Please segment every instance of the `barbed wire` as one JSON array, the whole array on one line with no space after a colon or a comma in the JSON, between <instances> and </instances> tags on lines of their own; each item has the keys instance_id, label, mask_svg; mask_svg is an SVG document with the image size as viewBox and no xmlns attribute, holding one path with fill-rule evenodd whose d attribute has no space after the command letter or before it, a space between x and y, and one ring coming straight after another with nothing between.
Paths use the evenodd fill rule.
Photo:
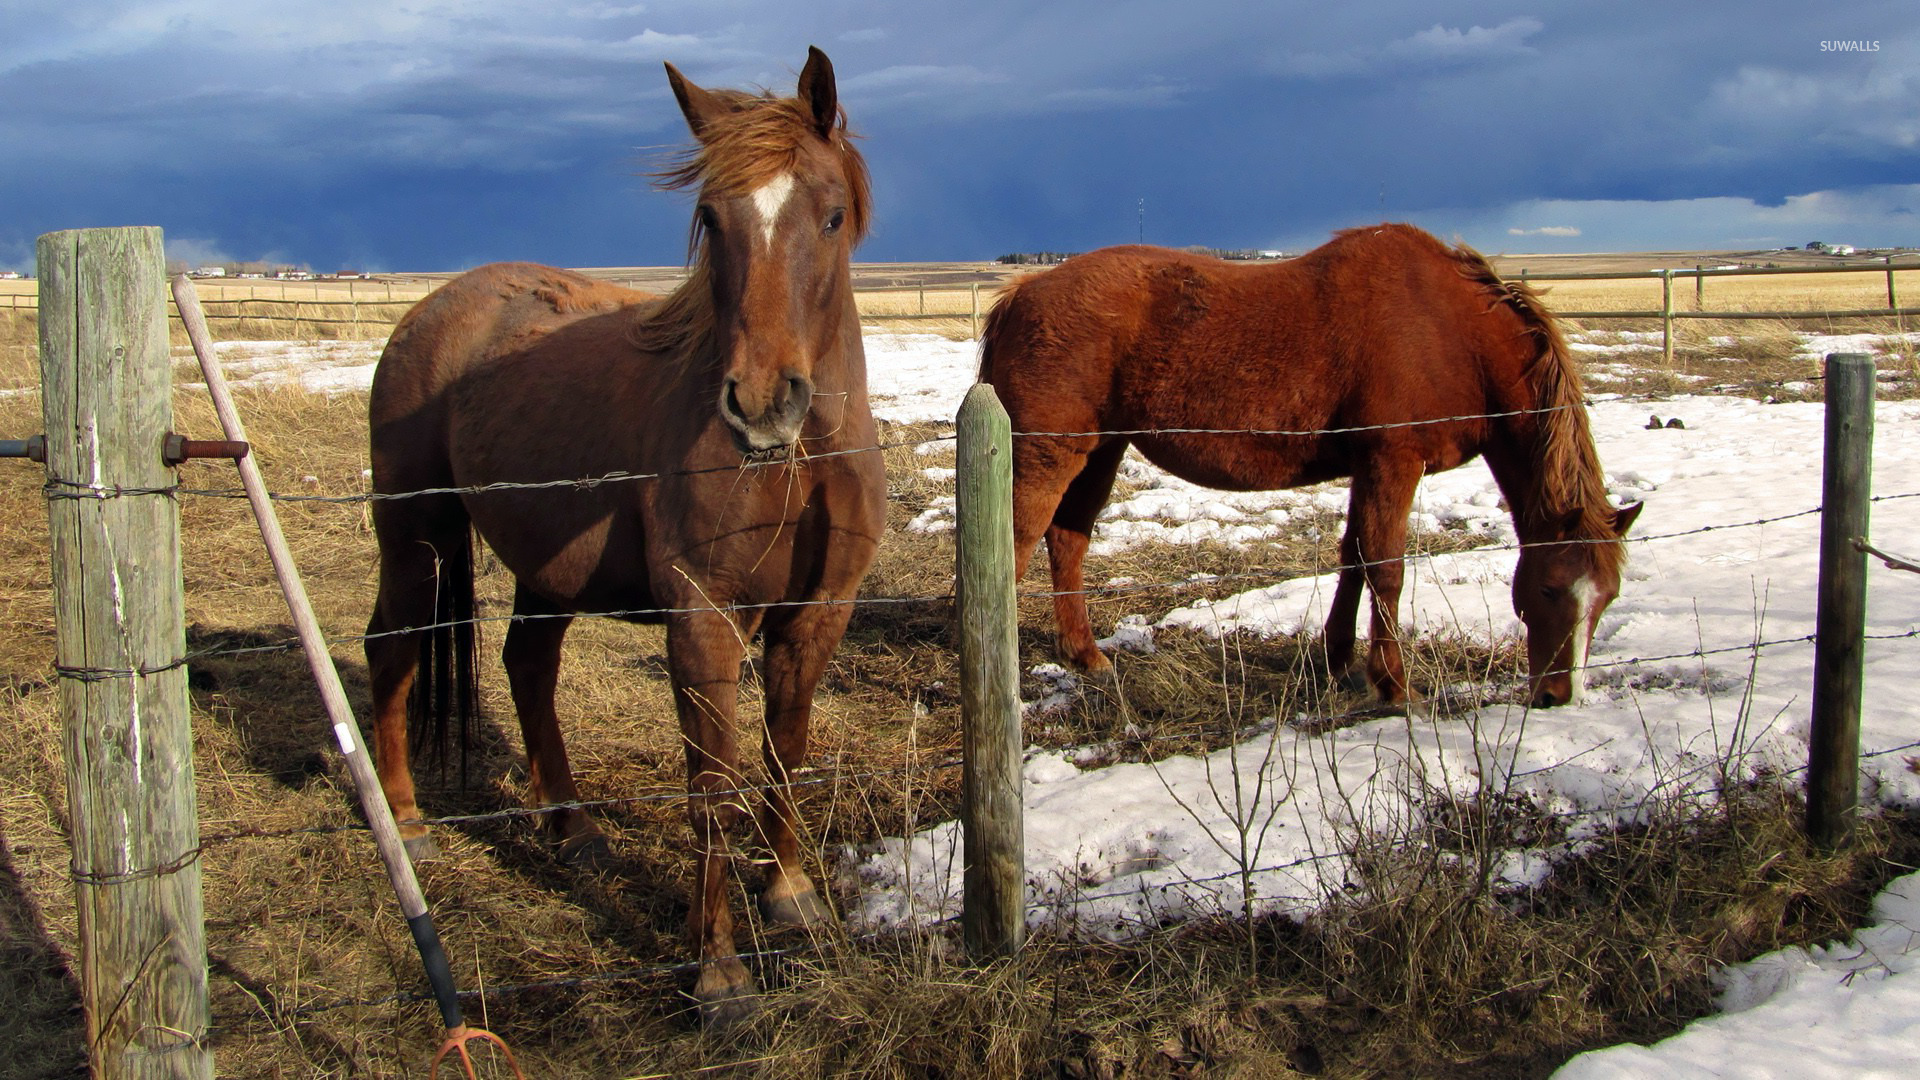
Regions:
<instances>
[{"instance_id":1,"label":"barbed wire","mask_svg":"<svg viewBox=\"0 0 1920 1080\"><path fill-rule=\"evenodd\" d=\"M694 798L716 798L759 795L769 786L765 784L694 793L684 790L567 801L473 813L395 820L398 826L449 826L538 817L567 811L590 810L627 805L682 801ZM801 788L835 784L850 780L878 779L910 774L922 774L962 767L965 762L954 757L935 762L849 772L834 766L817 766L801 770L784 787ZM268 830L249 829L206 834L199 839L202 847L244 840L279 839L300 836L372 831L363 821Z\"/></svg>"},{"instance_id":2,"label":"barbed wire","mask_svg":"<svg viewBox=\"0 0 1920 1080\"><path fill-rule=\"evenodd\" d=\"M921 596L775 601L689 607L654 607L566 613L505 614L434 622L374 633L327 637L326 644L331 647L361 644L377 639L471 625L483 625L554 619L596 619L629 620L661 619L676 615L755 612L811 606L848 606L865 607L952 603L955 599L953 592ZM1192 589L1244 581L1282 582L1405 561L1415 563L1422 558L1516 552L1563 543L1600 543L1606 540L1490 544L1447 554L1397 556L1317 567L1311 573L1279 578L1271 571L1249 571L1207 575L1175 581L1113 584L1070 590L1033 590L1017 592L1017 600L1050 599L1063 596L1110 597ZM1619 538L1622 543L1649 543L1720 531L1759 527L1819 514L1822 508L1817 507L1733 523L1711 524L1674 532ZM189 651L183 659L187 662L250 654L294 651L302 646L296 637L261 645L223 647ZM1874 503L1920 497L1920 491L1871 497Z\"/></svg>"},{"instance_id":3,"label":"barbed wire","mask_svg":"<svg viewBox=\"0 0 1920 1080\"><path fill-rule=\"evenodd\" d=\"M1163 896L1236 879L1250 882L1255 878L1354 857L1344 850L1315 853L1277 862L1149 884L1135 880L1124 887L1101 892L1066 890L1050 893L1044 883L1030 879L1024 882L1035 898L1024 903L1028 916L1050 912L1072 924L1080 918L1077 909L1103 900L1149 898L1155 893ZM698 970L699 960L679 960L574 976L561 976L518 983L498 983L458 992L465 999L508 997L519 994L584 988L597 985L684 976ZM1526 813L1528 821L1572 821L1610 815L1635 821L1657 797L1667 806L1679 801L1707 802L1724 796L1720 788L1688 788L1660 797L1660 790L1722 768L1723 761L1715 759L1659 783L1625 805L1577 810ZM907 933L937 931L960 922L959 914L947 914L900 926L782 948L756 950L737 954L742 962L755 963L821 953L837 947L870 943ZM275 1008L277 1014L290 1019L347 1009L433 1003L433 995L415 991L400 991L368 998L350 998ZM1384 850L1445 850L1445 846L1424 835L1385 843ZM1310 902L1325 898L1328 891L1323 881L1320 896L1258 893L1242 898L1254 902ZM1920 740L1861 754L1864 759L1920 749ZM1778 775L1791 776L1808 769L1803 765L1782 770ZM934 903L935 911L949 908L950 900ZM1370 846L1369 854L1382 849Z\"/></svg>"},{"instance_id":4,"label":"barbed wire","mask_svg":"<svg viewBox=\"0 0 1920 1080\"><path fill-rule=\"evenodd\" d=\"M639 472L616 470L599 476L537 481L506 481L460 486L444 486L396 492L363 492L345 496L269 491L271 501L291 503L354 504L447 495L464 496L497 492L560 489L590 490L613 484L737 472L746 469L806 464L842 456L870 453L956 440L958 434L814 453L803 450L779 457L750 458L724 465ZM1014 437L1132 437L1144 435L1207 434L1288 437L1336 435L1563 411L1574 406L1559 405L1533 409L1459 415L1397 422L1311 430L1174 428L1080 432L1013 432ZM53 477L46 482L49 498L104 498L158 494L188 495L208 498L245 499L247 494L239 488L193 488L180 485L145 487L110 486Z\"/></svg>"},{"instance_id":5,"label":"barbed wire","mask_svg":"<svg viewBox=\"0 0 1920 1080\"><path fill-rule=\"evenodd\" d=\"M767 785L756 785L694 794L683 790L550 803L535 806L403 820L397 825L448 826L537 817L562 812L661 802L675 802L697 797L754 796L765 790ZM964 760L950 757L936 762L848 772L835 766L816 766L797 771L787 787L801 788L912 774L924 774L964 767ZM1582 669L1587 672L1736 653L1752 653L1781 646L1814 643L1816 635L1810 634L1644 657L1639 656L1585 664ZM1403 715L1408 705L1369 704L1337 712L1314 714L1303 713L1275 722L1294 729L1327 730L1354 721ZM354 822L270 830L251 829L202 835L201 847L235 841L370 831L366 823ZM1421 699L1414 707L1453 709L1471 701L1470 708L1483 708L1500 703L1500 697L1528 681L1524 678L1486 680L1476 693L1446 693ZM1108 741L1125 747L1141 747L1164 743L1207 741L1207 732L1189 732L1173 734L1125 736ZM1866 635L1868 640L1900 640L1920 638L1920 626L1904 632ZM1550 771L1554 765L1520 775ZM1030 745L1027 753L1046 752ZM1239 738L1240 732L1230 732L1228 738ZM1877 753L1896 753L1901 747Z\"/></svg>"}]
</instances>

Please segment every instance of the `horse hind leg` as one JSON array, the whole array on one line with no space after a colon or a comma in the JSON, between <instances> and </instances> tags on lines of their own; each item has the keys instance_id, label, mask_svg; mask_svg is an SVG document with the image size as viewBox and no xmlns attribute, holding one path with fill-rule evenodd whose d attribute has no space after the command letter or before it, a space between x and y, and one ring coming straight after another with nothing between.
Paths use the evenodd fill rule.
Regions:
<instances>
[{"instance_id":1,"label":"horse hind leg","mask_svg":"<svg viewBox=\"0 0 1920 1080\"><path fill-rule=\"evenodd\" d=\"M457 499L430 496L373 503L372 512L379 553L378 589L365 643L372 700L373 751L378 775L392 814L401 823L399 832L412 859L433 858L438 850L421 818L410 761L413 727L423 722L415 696L436 681L442 694L469 694L471 670L464 656L447 666L448 679L436 679L436 659L458 652L463 635L418 628L470 617L471 576L471 551L468 518ZM468 686L450 686L466 675Z\"/></svg>"},{"instance_id":2,"label":"horse hind leg","mask_svg":"<svg viewBox=\"0 0 1920 1080\"><path fill-rule=\"evenodd\" d=\"M437 857L439 850L426 826L415 823L421 816L411 769L408 732L408 700L417 679L422 633L404 629L432 622L434 585L430 582L391 583L383 567L381 590L364 642L372 694L373 753L380 783L409 857L416 862Z\"/></svg>"},{"instance_id":3,"label":"horse hind leg","mask_svg":"<svg viewBox=\"0 0 1920 1080\"><path fill-rule=\"evenodd\" d=\"M1356 628L1360 597L1365 583L1363 561L1354 525L1354 513L1350 507L1347 529L1339 545L1340 566L1333 596L1329 603L1323 638L1323 647L1330 676L1346 689L1359 690L1366 686L1365 669L1355 664Z\"/></svg>"},{"instance_id":4,"label":"horse hind leg","mask_svg":"<svg viewBox=\"0 0 1920 1080\"><path fill-rule=\"evenodd\" d=\"M1109 671L1112 665L1096 645L1084 585L1084 561L1095 519L1107 502L1128 442L1117 438L1094 449L1060 498L1045 533L1048 548L1057 628L1057 651L1062 658L1091 674Z\"/></svg>"},{"instance_id":5,"label":"horse hind leg","mask_svg":"<svg viewBox=\"0 0 1920 1080\"><path fill-rule=\"evenodd\" d=\"M515 619L506 635L502 654L528 760L530 805L542 807L579 801L579 796L558 722L555 699L563 642L573 617L522 585L517 585L514 606ZM556 840L561 860L593 871L610 863L611 851L604 833L584 810L567 806L541 815L544 829Z\"/></svg>"}]
</instances>

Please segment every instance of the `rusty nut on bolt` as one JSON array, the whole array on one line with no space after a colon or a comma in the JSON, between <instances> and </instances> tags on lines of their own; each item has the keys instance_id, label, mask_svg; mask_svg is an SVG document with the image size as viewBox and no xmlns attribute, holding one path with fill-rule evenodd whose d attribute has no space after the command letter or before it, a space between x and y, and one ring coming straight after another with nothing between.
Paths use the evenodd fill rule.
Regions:
<instances>
[{"instance_id":1,"label":"rusty nut on bolt","mask_svg":"<svg viewBox=\"0 0 1920 1080\"><path fill-rule=\"evenodd\" d=\"M246 456L250 450L248 442L233 440L194 440L175 433L168 433L163 440L162 457L167 466L177 466L187 460L199 458L219 458L236 459Z\"/></svg>"}]
</instances>

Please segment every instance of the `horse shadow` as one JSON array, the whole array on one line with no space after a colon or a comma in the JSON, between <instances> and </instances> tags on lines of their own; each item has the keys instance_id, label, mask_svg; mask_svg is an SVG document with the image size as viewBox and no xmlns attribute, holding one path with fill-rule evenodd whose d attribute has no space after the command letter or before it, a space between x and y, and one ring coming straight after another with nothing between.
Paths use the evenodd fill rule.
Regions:
<instances>
[{"instance_id":1,"label":"horse shadow","mask_svg":"<svg viewBox=\"0 0 1920 1080\"><path fill-rule=\"evenodd\" d=\"M434 825L437 832L461 835L486 852L486 857L539 891L564 898L592 916L601 936L640 956L678 957L684 951L679 939L688 913L688 886L664 860L638 853L636 844L618 842L654 830L687 828L679 800L614 802L590 810L616 840L609 856L590 869L566 864L515 791L524 786L526 764L510 703L484 701L461 748L436 758L430 745L417 754L416 772L427 814L458 819ZM281 625L236 629L189 626L188 649L198 657L190 664L189 686L197 714L228 731L252 772L290 791L303 791L317 781L352 797L332 728L292 627ZM366 664L335 657L335 665L362 732L368 731L372 696ZM425 884L459 859L425 860L418 869ZM675 809L671 819L654 807L664 804ZM459 883L450 878L441 883L457 891Z\"/></svg>"},{"instance_id":2,"label":"horse shadow","mask_svg":"<svg viewBox=\"0 0 1920 1080\"><path fill-rule=\"evenodd\" d=\"M82 994L72 971L78 960L69 957L48 932L40 910L14 864L14 851L4 834L0 832L0 1004L0 1061L6 1061L7 1075L36 1080L67 1080L89 1076Z\"/></svg>"}]
</instances>

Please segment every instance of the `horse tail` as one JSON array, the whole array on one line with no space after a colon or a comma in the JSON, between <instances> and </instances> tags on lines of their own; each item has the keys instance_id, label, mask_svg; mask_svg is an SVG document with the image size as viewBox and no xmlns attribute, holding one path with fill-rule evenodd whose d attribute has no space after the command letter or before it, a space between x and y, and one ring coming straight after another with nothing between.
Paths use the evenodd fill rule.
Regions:
<instances>
[{"instance_id":1,"label":"horse tail","mask_svg":"<svg viewBox=\"0 0 1920 1080\"><path fill-rule=\"evenodd\" d=\"M459 540L438 553L434 607L431 621L419 637L418 667L407 705L410 744L416 753L428 750L444 774L456 732L460 751L460 780L463 788L467 782L471 735L478 712L476 661L478 645L475 622L473 543L470 528L462 527Z\"/></svg>"},{"instance_id":2,"label":"horse tail","mask_svg":"<svg viewBox=\"0 0 1920 1080\"><path fill-rule=\"evenodd\" d=\"M1540 497L1536 504L1542 513L1561 514L1578 507L1593 512L1607 508L1604 479L1593 443L1578 366L1559 319L1545 306L1538 291L1525 282L1501 279L1484 257L1466 245L1457 245L1453 251L1464 275L1487 291L1493 305L1509 308L1519 318L1534 351L1525 371L1539 418L1537 425Z\"/></svg>"},{"instance_id":3,"label":"horse tail","mask_svg":"<svg viewBox=\"0 0 1920 1080\"><path fill-rule=\"evenodd\" d=\"M1015 284L1003 290L990 307L985 320L980 347L980 361L977 378L981 382L992 382L997 348L1011 328L1010 323L1013 317L1013 310L1021 291L1021 284Z\"/></svg>"}]
</instances>

